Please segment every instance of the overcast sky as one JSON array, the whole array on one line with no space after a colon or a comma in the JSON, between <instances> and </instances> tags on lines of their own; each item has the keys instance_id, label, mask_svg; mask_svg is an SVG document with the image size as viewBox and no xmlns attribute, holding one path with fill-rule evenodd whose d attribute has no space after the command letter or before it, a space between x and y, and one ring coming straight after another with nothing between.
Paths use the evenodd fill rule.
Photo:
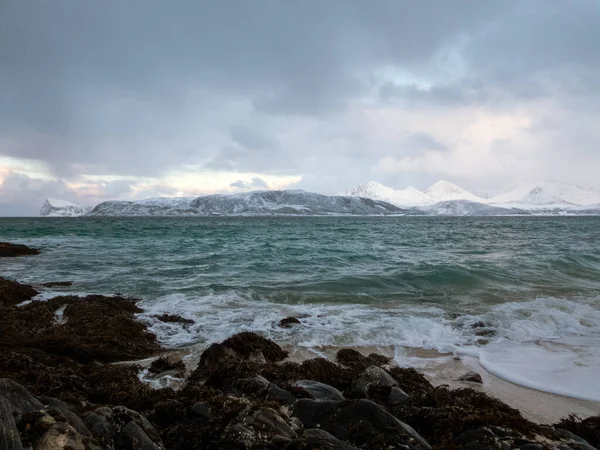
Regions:
<instances>
[{"instance_id":1,"label":"overcast sky","mask_svg":"<svg viewBox=\"0 0 600 450\"><path fill-rule=\"evenodd\" d=\"M390 1L318 0L194 1L138 0L1 0L0 5L0 215L34 214L47 196L93 205L103 200L245 191L254 189L297 188L331 194L373 179L391 186L423 188L441 178L475 191L499 191L526 182L562 180L600 188L600 0L489 0Z\"/></svg>"}]
</instances>

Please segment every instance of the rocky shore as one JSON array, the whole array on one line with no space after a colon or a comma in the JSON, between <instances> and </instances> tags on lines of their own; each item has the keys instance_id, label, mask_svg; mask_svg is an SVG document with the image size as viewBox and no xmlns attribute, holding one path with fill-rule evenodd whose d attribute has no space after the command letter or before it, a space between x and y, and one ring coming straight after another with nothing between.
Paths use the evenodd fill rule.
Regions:
<instances>
[{"instance_id":1,"label":"rocky shore","mask_svg":"<svg viewBox=\"0 0 600 450\"><path fill-rule=\"evenodd\" d=\"M483 393L469 388L451 390L446 386L435 387L415 369L395 367L387 357L375 354L364 356L351 348L338 351L335 362L318 357L299 363L287 360L287 353L279 345L256 334L245 331L206 348L197 367L187 368L179 356L162 347L135 315L142 311L134 299L94 295L85 297L61 296L45 301L28 301L38 294L36 288L0 277L0 450L49 449L89 450L108 449L146 450L167 449L443 449L592 449L600 446L600 416L581 420L571 416L553 425L542 425L526 420L519 411ZM132 362L151 357L155 359L146 370L158 377L168 375L186 379L180 389L154 389L140 378L143 368ZM156 318L173 322L181 318L167 314ZM294 327L294 320L287 320L284 325Z\"/></svg>"}]
</instances>

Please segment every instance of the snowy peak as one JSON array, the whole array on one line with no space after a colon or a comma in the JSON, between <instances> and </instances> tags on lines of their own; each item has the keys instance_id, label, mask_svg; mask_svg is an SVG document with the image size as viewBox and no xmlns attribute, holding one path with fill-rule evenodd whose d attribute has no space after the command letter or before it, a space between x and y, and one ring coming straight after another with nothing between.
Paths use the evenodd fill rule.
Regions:
<instances>
[{"instance_id":1,"label":"snowy peak","mask_svg":"<svg viewBox=\"0 0 600 450\"><path fill-rule=\"evenodd\" d=\"M79 217L87 214L93 209L90 207L82 207L66 200L54 199L49 198L44 203L39 213L39 217Z\"/></svg>"},{"instance_id":2,"label":"snowy peak","mask_svg":"<svg viewBox=\"0 0 600 450\"><path fill-rule=\"evenodd\" d=\"M467 200L477 202L485 203L486 200L475 195L470 192L463 189L456 185L444 180L440 180L428 188L425 193L429 198L435 202L457 200Z\"/></svg>"},{"instance_id":3,"label":"snowy peak","mask_svg":"<svg viewBox=\"0 0 600 450\"><path fill-rule=\"evenodd\" d=\"M489 199L489 202L493 204L515 204L521 207L531 206L536 208L545 207L557 207L580 206L594 205L600 203L600 191L594 189L581 187L573 184L562 182L554 183L547 182L536 185L526 185Z\"/></svg>"},{"instance_id":4,"label":"snowy peak","mask_svg":"<svg viewBox=\"0 0 600 450\"><path fill-rule=\"evenodd\" d=\"M342 196L363 197L388 202L397 206L404 207L408 207L429 204L433 202L426 194L411 186L404 189L394 189L373 181L371 181L352 189L349 189L340 193Z\"/></svg>"}]
</instances>

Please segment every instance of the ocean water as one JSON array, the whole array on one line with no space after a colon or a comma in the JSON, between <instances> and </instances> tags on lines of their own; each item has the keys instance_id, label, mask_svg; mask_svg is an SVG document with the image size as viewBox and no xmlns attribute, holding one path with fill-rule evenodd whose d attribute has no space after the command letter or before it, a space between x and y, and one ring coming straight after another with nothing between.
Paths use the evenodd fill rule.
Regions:
<instances>
[{"instance_id":1,"label":"ocean water","mask_svg":"<svg viewBox=\"0 0 600 450\"><path fill-rule=\"evenodd\" d=\"M140 315L166 346L195 352L240 330L256 331L284 345L311 350L318 354L324 349L350 346L391 348L398 363L426 368L454 355L474 355L487 370L515 383L559 394L600 401L600 218L594 217L513 217L509 218L373 217L215 217L211 218L65 218L0 219L0 240L23 243L43 249L41 256L0 260L0 275L34 284L52 281L74 281L71 293L123 294L140 298L145 312ZM161 323L152 317L167 311L195 320L192 326ZM288 315L298 317L303 324L289 329L278 328L277 322ZM438 358L419 358L419 350L434 351ZM41 300L66 291L46 290L40 295Z\"/></svg>"}]
</instances>

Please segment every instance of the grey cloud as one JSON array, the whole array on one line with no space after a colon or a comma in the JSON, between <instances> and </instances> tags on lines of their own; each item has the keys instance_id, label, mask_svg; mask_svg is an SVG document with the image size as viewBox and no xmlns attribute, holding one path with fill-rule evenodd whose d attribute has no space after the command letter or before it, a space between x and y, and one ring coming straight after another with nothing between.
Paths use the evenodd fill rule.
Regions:
<instances>
[{"instance_id":1,"label":"grey cloud","mask_svg":"<svg viewBox=\"0 0 600 450\"><path fill-rule=\"evenodd\" d=\"M595 117L599 115L600 60L597 51L600 29L600 4L595 0L575 0L567 4L537 0L511 1L433 1L383 0L373 4L359 0L283 2L275 0L214 2L141 0L92 2L7 0L0 8L0 138L14 143L0 146L0 154L44 162L59 179L72 180L83 174L137 176L156 176L188 166L225 170L279 174L305 174L305 187L334 189L362 176L385 150L390 155L404 145L411 154L430 149L441 150L446 144L417 137L380 149L371 138L349 128L341 131L344 137L325 142L316 139L299 148L297 134L280 132L297 128L309 134L316 123L338 128L350 106L360 108L376 97L397 108L448 109L469 105L510 108L541 98L571 111L561 122L576 122L581 111ZM577 141L588 149L596 136L587 127ZM130 189L126 183L105 187L117 196ZM406 129L406 135L428 131Z\"/></svg>"},{"instance_id":2,"label":"grey cloud","mask_svg":"<svg viewBox=\"0 0 600 450\"><path fill-rule=\"evenodd\" d=\"M407 142L420 149L431 150L446 150L449 148L433 136L431 134L423 132L417 132L412 134L408 137Z\"/></svg>"}]
</instances>

